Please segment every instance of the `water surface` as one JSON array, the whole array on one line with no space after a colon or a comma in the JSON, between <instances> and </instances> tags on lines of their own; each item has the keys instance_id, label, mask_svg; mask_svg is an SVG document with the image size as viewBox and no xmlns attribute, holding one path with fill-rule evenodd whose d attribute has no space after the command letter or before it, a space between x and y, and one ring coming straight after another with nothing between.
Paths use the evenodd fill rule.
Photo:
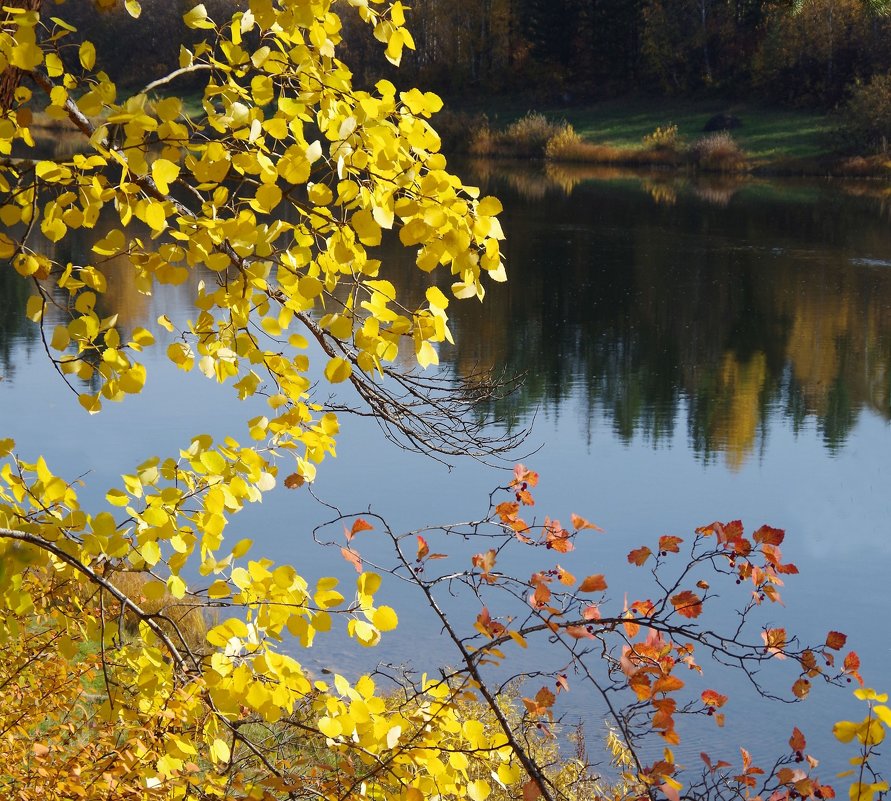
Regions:
<instances>
[{"instance_id":1,"label":"water surface","mask_svg":"<svg viewBox=\"0 0 891 801\"><path fill-rule=\"evenodd\" d=\"M766 522L788 530L783 554L802 570L783 592L787 607L771 620L819 641L828 629L842 629L864 660L866 681L891 686L891 603L888 475L891 429L891 231L886 196L873 186L714 180L702 182L599 171L468 164L470 178L504 201L510 282L490 289L484 303L452 303L456 347L441 348L444 375L460 378L485 367L526 376L520 391L479 411L513 432L531 424L528 463L542 474L537 510L566 519L574 511L595 520L608 534L581 544L574 572L628 575L625 553L664 534L687 536L701 523L741 518L749 529ZM242 421L253 414L200 375L183 376L156 354L147 354L150 382L144 394L88 418L48 364L35 328L22 317L28 286L8 270L0 273L0 436L14 436L24 457L44 453L55 470L72 477L88 471L86 497L98 502L118 477L152 453L174 452L198 432L244 437ZM505 477L476 462L459 463L454 470L388 445L369 421L345 420L337 460L323 466L315 490L353 512L372 507L402 529L472 517L485 511L488 491ZM336 573L349 581L351 568L334 552L313 547L311 529L326 514L303 493L280 492L234 523L232 537L251 536L273 559L293 562L311 577ZM355 672L381 658L426 669L455 658L434 621L411 590L391 582L383 592L401 614L401 631L374 652L358 652L340 638L320 641L320 652L305 661ZM784 743L794 722L806 729L810 743L828 745L831 720L860 712L845 692L833 697L816 691L816 701L765 720L750 712L731 733L717 733L729 749L743 735L766 748ZM125 263L118 260L104 267L110 284L103 313L117 312L124 327L151 326L161 312L175 319L185 316L195 283L140 296ZM431 278L411 267L411 255L395 247L381 257L399 265L393 280L409 301L421 298ZM579 692L567 710L595 725L602 713L593 699ZM696 731L681 753L694 761L703 742L717 738L711 728ZM88 260L90 240L71 240L62 258ZM478 608L471 599L456 599L456 611L470 624Z\"/></svg>"}]
</instances>

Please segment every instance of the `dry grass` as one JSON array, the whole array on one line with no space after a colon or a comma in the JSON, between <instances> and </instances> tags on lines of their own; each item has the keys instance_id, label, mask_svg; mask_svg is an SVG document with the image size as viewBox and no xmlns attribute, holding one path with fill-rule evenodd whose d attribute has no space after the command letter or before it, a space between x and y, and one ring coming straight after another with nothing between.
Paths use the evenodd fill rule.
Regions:
<instances>
[{"instance_id":1,"label":"dry grass","mask_svg":"<svg viewBox=\"0 0 891 801\"><path fill-rule=\"evenodd\" d=\"M736 172L745 171L748 166L747 157L739 145L727 131L721 131L704 136L692 144L688 151L691 164L698 169L715 172Z\"/></svg>"},{"instance_id":2,"label":"dry grass","mask_svg":"<svg viewBox=\"0 0 891 801\"><path fill-rule=\"evenodd\" d=\"M117 571L109 574L110 583L132 600L147 614L158 616L158 621L164 631L176 643L183 642L193 653L201 654L208 650L206 639L207 625L204 609L204 602L198 597L187 594L181 599L175 599L166 589L160 597L145 592L146 584L154 578L146 573L138 571ZM134 636L138 630L138 621L131 612L125 611L123 616L124 632ZM107 603L107 616L115 620L120 614L120 606L115 602Z\"/></svg>"}]
</instances>

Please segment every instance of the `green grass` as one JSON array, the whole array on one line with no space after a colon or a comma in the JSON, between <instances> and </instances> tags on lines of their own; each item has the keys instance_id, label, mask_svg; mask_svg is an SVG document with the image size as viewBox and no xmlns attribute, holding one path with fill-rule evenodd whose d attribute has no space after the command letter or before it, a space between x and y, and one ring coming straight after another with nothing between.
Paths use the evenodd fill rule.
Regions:
<instances>
[{"instance_id":1,"label":"green grass","mask_svg":"<svg viewBox=\"0 0 891 801\"><path fill-rule=\"evenodd\" d=\"M832 153L829 136L834 123L825 113L768 108L752 104L730 103L719 100L694 101L679 99L624 98L580 106L534 107L553 120L565 119L588 141L625 148L640 148L644 136L671 123L677 124L682 142L690 143L703 135L702 129L708 119L716 113L727 112L740 118L743 124L731 133L754 162L768 162L792 159L812 159ZM447 107L457 110L486 113L494 127L503 128L530 110L530 102L519 96L489 102L483 106L473 103L448 103Z\"/></svg>"}]
</instances>

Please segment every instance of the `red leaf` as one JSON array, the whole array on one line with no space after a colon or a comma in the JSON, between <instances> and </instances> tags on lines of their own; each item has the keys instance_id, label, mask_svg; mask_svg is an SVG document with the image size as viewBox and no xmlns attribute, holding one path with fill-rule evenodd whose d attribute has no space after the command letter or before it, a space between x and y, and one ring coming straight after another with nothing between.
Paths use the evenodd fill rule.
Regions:
<instances>
[{"instance_id":1,"label":"red leaf","mask_svg":"<svg viewBox=\"0 0 891 801\"><path fill-rule=\"evenodd\" d=\"M698 617L702 612L702 601L696 594L688 590L679 593L671 597L671 602L679 614L685 617L692 618Z\"/></svg>"},{"instance_id":2,"label":"red leaf","mask_svg":"<svg viewBox=\"0 0 891 801\"><path fill-rule=\"evenodd\" d=\"M835 631L830 631L827 636L825 646L835 650L841 650L845 645L847 638L845 634Z\"/></svg>"},{"instance_id":3,"label":"red leaf","mask_svg":"<svg viewBox=\"0 0 891 801\"><path fill-rule=\"evenodd\" d=\"M776 546L780 545L783 541L785 534L784 530L764 525L759 528L753 535L755 542Z\"/></svg>"},{"instance_id":4,"label":"red leaf","mask_svg":"<svg viewBox=\"0 0 891 801\"><path fill-rule=\"evenodd\" d=\"M792 735L789 740L790 748L794 751L803 751L806 746L806 740L802 732L796 727L794 727Z\"/></svg>"},{"instance_id":5,"label":"red leaf","mask_svg":"<svg viewBox=\"0 0 891 801\"><path fill-rule=\"evenodd\" d=\"M604 574L596 574L586 577L578 588L580 592L600 592L607 589L607 584L603 575Z\"/></svg>"},{"instance_id":6,"label":"red leaf","mask_svg":"<svg viewBox=\"0 0 891 801\"><path fill-rule=\"evenodd\" d=\"M679 551L679 546L683 541L683 539L675 536L670 536L666 535L659 538L659 550L667 552L678 553Z\"/></svg>"},{"instance_id":7,"label":"red leaf","mask_svg":"<svg viewBox=\"0 0 891 801\"><path fill-rule=\"evenodd\" d=\"M603 532L603 529L574 513L571 513L571 522L575 530L578 531L586 529L591 529L599 532Z\"/></svg>"},{"instance_id":8,"label":"red leaf","mask_svg":"<svg viewBox=\"0 0 891 801\"><path fill-rule=\"evenodd\" d=\"M710 689L702 692L701 695L701 699L706 706L718 708L722 707L727 702L728 697Z\"/></svg>"},{"instance_id":9,"label":"red leaf","mask_svg":"<svg viewBox=\"0 0 891 801\"><path fill-rule=\"evenodd\" d=\"M352 564L358 573L362 573L362 561L359 554L349 549L343 547L340 549L342 555L345 560Z\"/></svg>"},{"instance_id":10,"label":"red leaf","mask_svg":"<svg viewBox=\"0 0 891 801\"><path fill-rule=\"evenodd\" d=\"M652 553L652 552L647 546L643 546L634 550L633 550L626 556L629 563L639 566L643 565Z\"/></svg>"}]
</instances>

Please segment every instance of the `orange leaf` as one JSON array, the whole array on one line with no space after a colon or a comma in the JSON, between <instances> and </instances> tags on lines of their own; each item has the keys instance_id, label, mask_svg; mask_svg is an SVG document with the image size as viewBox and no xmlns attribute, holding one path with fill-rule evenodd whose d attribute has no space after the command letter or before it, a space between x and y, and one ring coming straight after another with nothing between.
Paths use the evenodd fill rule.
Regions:
<instances>
[{"instance_id":1,"label":"orange leaf","mask_svg":"<svg viewBox=\"0 0 891 801\"><path fill-rule=\"evenodd\" d=\"M575 576L564 569L558 565L557 568L558 578L561 583L567 586L572 586L576 580Z\"/></svg>"},{"instance_id":2,"label":"orange leaf","mask_svg":"<svg viewBox=\"0 0 891 801\"><path fill-rule=\"evenodd\" d=\"M722 707L727 702L728 697L710 689L702 692L701 699L706 706L718 708Z\"/></svg>"},{"instance_id":3,"label":"orange leaf","mask_svg":"<svg viewBox=\"0 0 891 801\"><path fill-rule=\"evenodd\" d=\"M584 626L567 626L565 630L567 634L575 639L581 639L585 638L590 639L595 639L594 635Z\"/></svg>"},{"instance_id":4,"label":"orange leaf","mask_svg":"<svg viewBox=\"0 0 891 801\"><path fill-rule=\"evenodd\" d=\"M598 607L595 605L590 605L585 608L582 613L582 617L586 620L598 620L602 617Z\"/></svg>"},{"instance_id":5,"label":"orange leaf","mask_svg":"<svg viewBox=\"0 0 891 801\"><path fill-rule=\"evenodd\" d=\"M851 651L846 656L843 664L844 672L849 674L857 679L858 683L862 686L863 682L862 678L859 673L860 664L860 660L858 656L855 652Z\"/></svg>"},{"instance_id":6,"label":"orange leaf","mask_svg":"<svg viewBox=\"0 0 891 801\"><path fill-rule=\"evenodd\" d=\"M780 545L783 541L785 534L784 530L778 529L763 524L753 535L755 542L776 546Z\"/></svg>"},{"instance_id":7,"label":"orange leaf","mask_svg":"<svg viewBox=\"0 0 891 801\"><path fill-rule=\"evenodd\" d=\"M546 605L550 599L551 595L550 589L543 583L538 583L533 594L530 599L531 605L536 608L540 608Z\"/></svg>"},{"instance_id":8,"label":"orange leaf","mask_svg":"<svg viewBox=\"0 0 891 801\"><path fill-rule=\"evenodd\" d=\"M587 529L603 532L603 529L580 516L572 512L571 517L571 521L572 525L576 531Z\"/></svg>"},{"instance_id":9,"label":"orange leaf","mask_svg":"<svg viewBox=\"0 0 891 801\"><path fill-rule=\"evenodd\" d=\"M811 683L805 678L800 678L794 682L792 689L793 693L798 699L803 699L807 697L811 688Z\"/></svg>"},{"instance_id":10,"label":"orange leaf","mask_svg":"<svg viewBox=\"0 0 891 801\"><path fill-rule=\"evenodd\" d=\"M628 554L627 559L629 563L634 564L638 566L642 566L653 552L647 547L643 546L634 550L633 550Z\"/></svg>"},{"instance_id":11,"label":"orange leaf","mask_svg":"<svg viewBox=\"0 0 891 801\"><path fill-rule=\"evenodd\" d=\"M345 560L352 564L358 573L362 574L362 561L359 554L349 549L343 547L340 549L342 555Z\"/></svg>"},{"instance_id":12,"label":"orange leaf","mask_svg":"<svg viewBox=\"0 0 891 801\"><path fill-rule=\"evenodd\" d=\"M684 687L684 682L680 679L672 675L665 675L658 678L653 687L653 693L662 692L664 693L676 691Z\"/></svg>"},{"instance_id":13,"label":"orange leaf","mask_svg":"<svg viewBox=\"0 0 891 801\"><path fill-rule=\"evenodd\" d=\"M527 469L523 464L517 464L514 469L514 480L511 482L510 486L522 485L524 483L531 487L535 487L537 485L539 477L538 473Z\"/></svg>"},{"instance_id":14,"label":"orange leaf","mask_svg":"<svg viewBox=\"0 0 891 801\"><path fill-rule=\"evenodd\" d=\"M806 746L806 740L802 732L796 727L794 727L792 735L789 740L790 748L795 751L803 751Z\"/></svg>"},{"instance_id":15,"label":"orange leaf","mask_svg":"<svg viewBox=\"0 0 891 801\"><path fill-rule=\"evenodd\" d=\"M373 526L363 519L358 517L354 522L351 528L351 533L354 537L358 533L362 531L369 530L373 530Z\"/></svg>"},{"instance_id":16,"label":"orange leaf","mask_svg":"<svg viewBox=\"0 0 891 801\"><path fill-rule=\"evenodd\" d=\"M702 612L702 601L696 594L688 590L679 593L671 597L671 602L679 614L685 617L692 618L698 617Z\"/></svg>"},{"instance_id":17,"label":"orange leaf","mask_svg":"<svg viewBox=\"0 0 891 801\"><path fill-rule=\"evenodd\" d=\"M420 562L429 554L429 546L425 538L421 535L417 535L417 561Z\"/></svg>"},{"instance_id":18,"label":"orange leaf","mask_svg":"<svg viewBox=\"0 0 891 801\"><path fill-rule=\"evenodd\" d=\"M778 628L774 629L767 629L762 632L762 638L765 643L765 649L767 653L781 655L786 646L787 642L786 632L784 628Z\"/></svg>"},{"instance_id":19,"label":"orange leaf","mask_svg":"<svg viewBox=\"0 0 891 801\"><path fill-rule=\"evenodd\" d=\"M847 639L846 635L840 632L834 631L830 631L827 636L825 646L835 650L839 650L844 647Z\"/></svg>"},{"instance_id":20,"label":"orange leaf","mask_svg":"<svg viewBox=\"0 0 891 801\"><path fill-rule=\"evenodd\" d=\"M44 744L35 742L32 747L33 752L35 756L39 758L43 758L47 756L50 752L50 748Z\"/></svg>"},{"instance_id":21,"label":"orange leaf","mask_svg":"<svg viewBox=\"0 0 891 801\"><path fill-rule=\"evenodd\" d=\"M535 779L529 779L523 786L523 801L536 801L541 795L541 789Z\"/></svg>"},{"instance_id":22,"label":"orange leaf","mask_svg":"<svg viewBox=\"0 0 891 801\"><path fill-rule=\"evenodd\" d=\"M659 551L678 553L679 551L679 545L683 542L682 538L666 535L659 538Z\"/></svg>"},{"instance_id":23,"label":"orange leaf","mask_svg":"<svg viewBox=\"0 0 891 801\"><path fill-rule=\"evenodd\" d=\"M607 589L607 584L603 575L604 574L594 574L585 578L579 587L579 592L600 592Z\"/></svg>"}]
</instances>

